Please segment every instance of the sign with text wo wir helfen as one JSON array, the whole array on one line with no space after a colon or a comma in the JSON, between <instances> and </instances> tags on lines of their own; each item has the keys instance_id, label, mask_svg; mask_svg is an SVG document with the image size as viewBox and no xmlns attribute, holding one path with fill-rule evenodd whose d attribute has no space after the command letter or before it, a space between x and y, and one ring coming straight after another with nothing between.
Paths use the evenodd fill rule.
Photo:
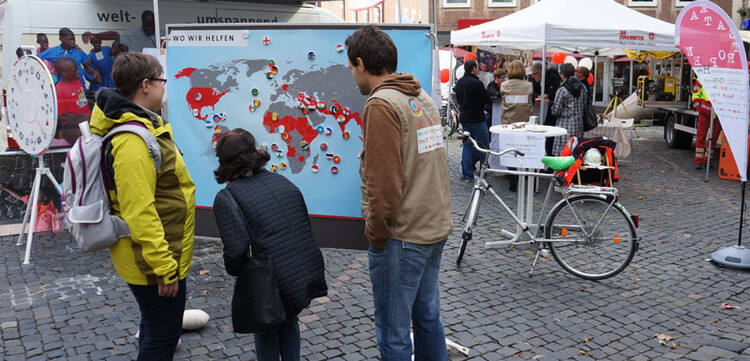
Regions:
<instances>
[{"instance_id":1,"label":"sign with text wo wir helfen","mask_svg":"<svg viewBox=\"0 0 750 361\"><path fill-rule=\"evenodd\" d=\"M729 16L714 3L707 1L698 1L690 4L683 9L678 16L675 28L675 44L685 55L708 95L717 117L720 121L732 152L735 156L736 164L742 181L746 182L749 103L747 59L739 32Z\"/></svg>"}]
</instances>

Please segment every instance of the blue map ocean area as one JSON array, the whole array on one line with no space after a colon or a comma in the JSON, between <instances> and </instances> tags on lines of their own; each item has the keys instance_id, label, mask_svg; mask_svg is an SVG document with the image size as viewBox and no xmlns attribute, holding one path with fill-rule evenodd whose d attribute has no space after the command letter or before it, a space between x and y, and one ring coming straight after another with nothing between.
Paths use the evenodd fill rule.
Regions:
<instances>
[{"instance_id":1,"label":"blue map ocean area","mask_svg":"<svg viewBox=\"0 0 750 361\"><path fill-rule=\"evenodd\" d=\"M362 147L361 118L366 96L361 94L352 77L343 43L353 29L277 30L249 30L248 47L169 47L167 56L169 108L168 115L174 130L175 140L182 153L196 186L196 206L211 207L216 193L225 186L216 183L213 172L218 166L213 146L221 133L241 127L253 134L259 148L266 150L272 157L265 168L285 176L299 187L305 198L310 214L328 217L361 218L359 162L357 156ZM407 54L399 53L399 70L424 76L423 86L429 85L430 63L430 42L422 32L395 30L391 35L399 47L399 38L424 44L422 55L407 56L418 49L413 45L398 48L408 49ZM405 54L408 60L401 62Z\"/></svg>"}]
</instances>

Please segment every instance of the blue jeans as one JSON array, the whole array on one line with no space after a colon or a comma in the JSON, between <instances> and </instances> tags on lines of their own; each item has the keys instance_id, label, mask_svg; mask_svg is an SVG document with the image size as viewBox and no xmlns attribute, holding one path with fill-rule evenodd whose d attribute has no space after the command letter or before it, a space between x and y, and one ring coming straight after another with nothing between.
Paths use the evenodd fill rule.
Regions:
<instances>
[{"instance_id":1,"label":"blue jeans","mask_svg":"<svg viewBox=\"0 0 750 361\"><path fill-rule=\"evenodd\" d=\"M166 361L173 360L174 352L182 331L182 324L186 298L186 280L182 278L179 282L179 290L176 297L162 297L158 295L158 286L154 285L145 286L128 284L137 301L141 314L140 332L138 346L138 361Z\"/></svg>"},{"instance_id":2,"label":"blue jeans","mask_svg":"<svg viewBox=\"0 0 750 361\"><path fill-rule=\"evenodd\" d=\"M479 161L479 162L483 161L483 154L476 150L473 145L469 140L465 140L463 144L462 159L461 158L462 179L474 179L475 164ZM489 131L484 121L476 123L462 123L462 127L464 131L468 131L477 142L480 147L487 149L489 148Z\"/></svg>"},{"instance_id":3,"label":"blue jeans","mask_svg":"<svg viewBox=\"0 0 750 361\"><path fill-rule=\"evenodd\" d=\"M440 299L438 278L442 252L446 240L430 245L418 244L389 239L384 249L369 248L369 269L373 291L376 334L382 361L410 361L412 353L412 343L410 339L410 324L413 324L415 345L414 349L415 361L447 361L447 352L443 326L440 316ZM486 128L484 123L478 123Z\"/></svg>"},{"instance_id":4,"label":"blue jeans","mask_svg":"<svg viewBox=\"0 0 750 361\"><path fill-rule=\"evenodd\" d=\"M278 329L254 333L255 346L257 359L259 361L279 361L279 357L284 361L300 361L300 332L297 317L293 317L281 325Z\"/></svg>"}]
</instances>

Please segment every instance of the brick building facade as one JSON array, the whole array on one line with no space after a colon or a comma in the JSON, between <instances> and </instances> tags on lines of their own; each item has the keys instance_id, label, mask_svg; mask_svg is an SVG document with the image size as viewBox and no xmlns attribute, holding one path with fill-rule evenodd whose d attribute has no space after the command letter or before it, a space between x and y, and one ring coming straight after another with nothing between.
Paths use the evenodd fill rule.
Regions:
<instances>
[{"instance_id":1,"label":"brick building facade","mask_svg":"<svg viewBox=\"0 0 750 361\"><path fill-rule=\"evenodd\" d=\"M513 13L541 1L556 1L554 0L436 0L438 7L437 17L438 31L442 43L449 41L449 35L450 31L459 29L459 23L469 22L473 19L496 19ZM693 0L614 0L650 16L658 18L667 22L674 23L679 13L685 5ZM739 26L740 17L737 11L743 4L743 0L714 0L714 2L727 12ZM571 11L585 11L585 9L571 9Z\"/></svg>"}]
</instances>

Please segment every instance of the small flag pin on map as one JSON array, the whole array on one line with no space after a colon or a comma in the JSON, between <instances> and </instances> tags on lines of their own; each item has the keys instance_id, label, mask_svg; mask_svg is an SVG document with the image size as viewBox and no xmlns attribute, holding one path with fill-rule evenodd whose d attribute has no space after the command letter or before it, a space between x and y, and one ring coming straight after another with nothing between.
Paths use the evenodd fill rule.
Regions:
<instances>
[{"instance_id":1,"label":"small flag pin on map","mask_svg":"<svg viewBox=\"0 0 750 361\"><path fill-rule=\"evenodd\" d=\"M338 174L339 170L340 169L336 166L332 166L331 169L331 173L334 174Z\"/></svg>"},{"instance_id":2,"label":"small flag pin on map","mask_svg":"<svg viewBox=\"0 0 750 361\"><path fill-rule=\"evenodd\" d=\"M330 136L332 133L332 129L329 127L328 126L325 130L324 134L327 136Z\"/></svg>"},{"instance_id":3,"label":"small flag pin on map","mask_svg":"<svg viewBox=\"0 0 750 361\"><path fill-rule=\"evenodd\" d=\"M271 145L271 150L275 152L278 150L278 145L274 143L274 144Z\"/></svg>"},{"instance_id":4,"label":"small flag pin on map","mask_svg":"<svg viewBox=\"0 0 750 361\"><path fill-rule=\"evenodd\" d=\"M274 74L270 72L268 72L267 74L266 72L267 79L272 79Z\"/></svg>"},{"instance_id":5,"label":"small flag pin on map","mask_svg":"<svg viewBox=\"0 0 750 361\"><path fill-rule=\"evenodd\" d=\"M284 155L282 150L281 149L277 149L279 150L276 150L276 155L278 158L282 158Z\"/></svg>"},{"instance_id":6,"label":"small flag pin on map","mask_svg":"<svg viewBox=\"0 0 750 361\"><path fill-rule=\"evenodd\" d=\"M348 140L350 137L350 133L347 131L345 131L342 133L343 139Z\"/></svg>"},{"instance_id":7,"label":"small flag pin on map","mask_svg":"<svg viewBox=\"0 0 750 361\"><path fill-rule=\"evenodd\" d=\"M281 162L279 165L279 167L281 170L285 170L287 166L285 162Z\"/></svg>"},{"instance_id":8,"label":"small flag pin on map","mask_svg":"<svg viewBox=\"0 0 750 361\"><path fill-rule=\"evenodd\" d=\"M319 166L317 164L313 164L311 167L311 171L314 173L317 173L319 170Z\"/></svg>"},{"instance_id":9,"label":"small flag pin on map","mask_svg":"<svg viewBox=\"0 0 750 361\"><path fill-rule=\"evenodd\" d=\"M259 94L259 90L257 88L253 88L251 92L253 96L257 96Z\"/></svg>"},{"instance_id":10,"label":"small flag pin on map","mask_svg":"<svg viewBox=\"0 0 750 361\"><path fill-rule=\"evenodd\" d=\"M326 149L327 151L328 147L327 143L323 142L325 143L321 143L320 145L320 149L325 151Z\"/></svg>"},{"instance_id":11,"label":"small flag pin on map","mask_svg":"<svg viewBox=\"0 0 750 361\"><path fill-rule=\"evenodd\" d=\"M259 107L261 104L261 100L259 99L255 99L253 104L254 104L255 107Z\"/></svg>"},{"instance_id":12,"label":"small flag pin on map","mask_svg":"<svg viewBox=\"0 0 750 361\"><path fill-rule=\"evenodd\" d=\"M269 45L270 43L270 38L268 36L264 36L263 40L262 38L262 43L265 45Z\"/></svg>"},{"instance_id":13,"label":"small flag pin on map","mask_svg":"<svg viewBox=\"0 0 750 361\"><path fill-rule=\"evenodd\" d=\"M249 107L248 107L251 112L254 112L255 110L255 106L252 104L250 104Z\"/></svg>"},{"instance_id":14,"label":"small flag pin on map","mask_svg":"<svg viewBox=\"0 0 750 361\"><path fill-rule=\"evenodd\" d=\"M321 134L325 131L325 128L321 125L320 125L316 127L316 131Z\"/></svg>"},{"instance_id":15,"label":"small flag pin on map","mask_svg":"<svg viewBox=\"0 0 750 361\"><path fill-rule=\"evenodd\" d=\"M309 145L308 142L303 140L300 145L303 150L305 150L309 149Z\"/></svg>"},{"instance_id":16,"label":"small flag pin on map","mask_svg":"<svg viewBox=\"0 0 750 361\"><path fill-rule=\"evenodd\" d=\"M310 61L311 59L311 61L315 59L315 53L311 51L310 51L307 56Z\"/></svg>"},{"instance_id":17,"label":"small flag pin on map","mask_svg":"<svg viewBox=\"0 0 750 361\"><path fill-rule=\"evenodd\" d=\"M331 151L327 151L326 153L326 157L328 160L332 160L334 156L333 152Z\"/></svg>"},{"instance_id":18,"label":"small flag pin on map","mask_svg":"<svg viewBox=\"0 0 750 361\"><path fill-rule=\"evenodd\" d=\"M268 62L267 63L269 67L273 67L275 64L275 60L273 59L268 59Z\"/></svg>"},{"instance_id":19,"label":"small flag pin on map","mask_svg":"<svg viewBox=\"0 0 750 361\"><path fill-rule=\"evenodd\" d=\"M337 117L337 121L340 123L344 123L346 120L346 118L342 115L341 115Z\"/></svg>"},{"instance_id":20,"label":"small flag pin on map","mask_svg":"<svg viewBox=\"0 0 750 361\"><path fill-rule=\"evenodd\" d=\"M277 172L278 170L278 169L277 165L273 164L272 166L271 164L271 171L273 172Z\"/></svg>"},{"instance_id":21,"label":"small flag pin on map","mask_svg":"<svg viewBox=\"0 0 750 361\"><path fill-rule=\"evenodd\" d=\"M344 48L344 45L342 44L338 44L336 47L336 51L339 52L343 52Z\"/></svg>"},{"instance_id":22,"label":"small flag pin on map","mask_svg":"<svg viewBox=\"0 0 750 361\"><path fill-rule=\"evenodd\" d=\"M290 138L289 134L285 132L282 135L282 139L287 142L289 142Z\"/></svg>"},{"instance_id":23,"label":"small flag pin on map","mask_svg":"<svg viewBox=\"0 0 750 361\"><path fill-rule=\"evenodd\" d=\"M339 155L335 155L333 158L333 162L337 164L340 163L341 159Z\"/></svg>"},{"instance_id":24,"label":"small flag pin on map","mask_svg":"<svg viewBox=\"0 0 750 361\"><path fill-rule=\"evenodd\" d=\"M271 114L271 118L273 121L277 121L278 119L278 115L277 113L273 113Z\"/></svg>"}]
</instances>

